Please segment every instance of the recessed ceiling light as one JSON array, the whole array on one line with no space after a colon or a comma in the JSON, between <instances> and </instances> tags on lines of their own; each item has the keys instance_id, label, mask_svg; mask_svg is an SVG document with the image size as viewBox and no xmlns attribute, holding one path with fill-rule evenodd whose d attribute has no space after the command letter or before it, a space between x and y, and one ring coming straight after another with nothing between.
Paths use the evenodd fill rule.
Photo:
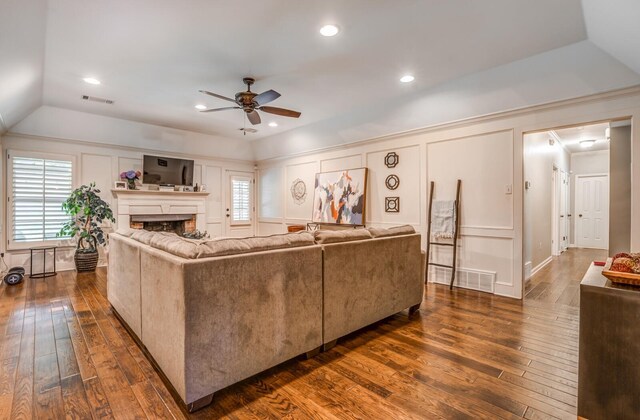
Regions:
<instances>
[{"instance_id":1,"label":"recessed ceiling light","mask_svg":"<svg viewBox=\"0 0 640 420\"><path fill-rule=\"evenodd\" d=\"M339 31L339 28L335 25L324 25L320 30L321 35L322 35L326 37L331 37L337 35Z\"/></svg>"},{"instance_id":2,"label":"recessed ceiling light","mask_svg":"<svg viewBox=\"0 0 640 420\"><path fill-rule=\"evenodd\" d=\"M411 75L405 75L399 79L403 83L409 83L415 80L415 77Z\"/></svg>"},{"instance_id":3,"label":"recessed ceiling light","mask_svg":"<svg viewBox=\"0 0 640 420\"><path fill-rule=\"evenodd\" d=\"M276 127L279 125L275 122L270 122L268 125L271 127Z\"/></svg>"},{"instance_id":4,"label":"recessed ceiling light","mask_svg":"<svg viewBox=\"0 0 640 420\"><path fill-rule=\"evenodd\" d=\"M201 104L197 104L196 106L195 104L195 108L199 110L204 110L208 108L206 106Z\"/></svg>"},{"instance_id":5,"label":"recessed ceiling light","mask_svg":"<svg viewBox=\"0 0 640 420\"><path fill-rule=\"evenodd\" d=\"M89 84L98 85L102 83L98 80L94 78L90 77L87 77L83 79L83 81Z\"/></svg>"},{"instance_id":6,"label":"recessed ceiling light","mask_svg":"<svg viewBox=\"0 0 640 420\"><path fill-rule=\"evenodd\" d=\"M589 148L593 147L596 141L597 140L592 139L590 140L584 140L580 141L580 144L581 148Z\"/></svg>"}]
</instances>

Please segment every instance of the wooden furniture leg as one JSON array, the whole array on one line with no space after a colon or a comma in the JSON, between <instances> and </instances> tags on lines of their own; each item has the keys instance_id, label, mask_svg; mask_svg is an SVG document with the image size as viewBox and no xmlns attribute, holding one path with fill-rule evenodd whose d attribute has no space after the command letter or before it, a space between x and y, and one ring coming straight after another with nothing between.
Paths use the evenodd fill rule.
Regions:
<instances>
[{"instance_id":1,"label":"wooden furniture leg","mask_svg":"<svg viewBox=\"0 0 640 420\"><path fill-rule=\"evenodd\" d=\"M304 356L307 360L312 358L318 355L321 351L322 350L322 346L320 346L318 347L305 353Z\"/></svg>"},{"instance_id":2,"label":"wooden furniture leg","mask_svg":"<svg viewBox=\"0 0 640 420\"><path fill-rule=\"evenodd\" d=\"M190 414L208 405L212 402L214 394L212 393L189 404L187 404L187 410Z\"/></svg>"},{"instance_id":3,"label":"wooden furniture leg","mask_svg":"<svg viewBox=\"0 0 640 420\"><path fill-rule=\"evenodd\" d=\"M415 314L419 309L421 305L420 303L415 305L414 305L409 308L409 316L411 316Z\"/></svg>"},{"instance_id":4,"label":"wooden furniture leg","mask_svg":"<svg viewBox=\"0 0 640 420\"><path fill-rule=\"evenodd\" d=\"M338 339L331 341L327 343L323 344L322 349L323 351L327 351L334 347L337 343Z\"/></svg>"}]
</instances>

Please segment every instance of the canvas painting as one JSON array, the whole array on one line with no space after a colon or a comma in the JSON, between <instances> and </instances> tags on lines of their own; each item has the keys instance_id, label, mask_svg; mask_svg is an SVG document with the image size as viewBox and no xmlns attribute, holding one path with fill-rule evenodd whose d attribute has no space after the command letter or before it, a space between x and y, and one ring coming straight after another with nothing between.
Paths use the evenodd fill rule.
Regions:
<instances>
[{"instance_id":1,"label":"canvas painting","mask_svg":"<svg viewBox=\"0 0 640 420\"><path fill-rule=\"evenodd\" d=\"M367 168L354 169L320 173L316 174L314 192L312 221L316 223L323 223L357 225L363 225L365 220L366 189L367 183Z\"/></svg>"}]
</instances>

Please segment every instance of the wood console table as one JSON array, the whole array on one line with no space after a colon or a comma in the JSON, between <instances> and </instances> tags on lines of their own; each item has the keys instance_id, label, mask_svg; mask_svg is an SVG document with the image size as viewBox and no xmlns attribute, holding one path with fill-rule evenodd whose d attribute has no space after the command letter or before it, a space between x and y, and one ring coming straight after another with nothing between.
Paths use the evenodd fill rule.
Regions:
<instances>
[{"instance_id":1,"label":"wood console table","mask_svg":"<svg viewBox=\"0 0 640 420\"><path fill-rule=\"evenodd\" d=\"M592 264L580 284L580 325L579 348L578 405L578 415L591 420L604 419L636 419L640 410L640 288L614 284L601 274L602 268Z\"/></svg>"}]
</instances>

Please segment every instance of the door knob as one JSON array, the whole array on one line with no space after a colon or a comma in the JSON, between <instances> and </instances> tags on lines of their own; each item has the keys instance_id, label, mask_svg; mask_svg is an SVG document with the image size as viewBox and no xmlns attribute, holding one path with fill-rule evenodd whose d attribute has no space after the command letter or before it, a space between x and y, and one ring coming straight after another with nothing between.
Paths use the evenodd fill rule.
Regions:
<instances>
[{"instance_id":1,"label":"door knob","mask_svg":"<svg viewBox=\"0 0 640 420\"><path fill-rule=\"evenodd\" d=\"M560 218L564 218L564 215L560 215Z\"/></svg>"},{"instance_id":2,"label":"door knob","mask_svg":"<svg viewBox=\"0 0 640 420\"><path fill-rule=\"evenodd\" d=\"M579 217L582 217L582 214L579 214Z\"/></svg>"}]
</instances>

